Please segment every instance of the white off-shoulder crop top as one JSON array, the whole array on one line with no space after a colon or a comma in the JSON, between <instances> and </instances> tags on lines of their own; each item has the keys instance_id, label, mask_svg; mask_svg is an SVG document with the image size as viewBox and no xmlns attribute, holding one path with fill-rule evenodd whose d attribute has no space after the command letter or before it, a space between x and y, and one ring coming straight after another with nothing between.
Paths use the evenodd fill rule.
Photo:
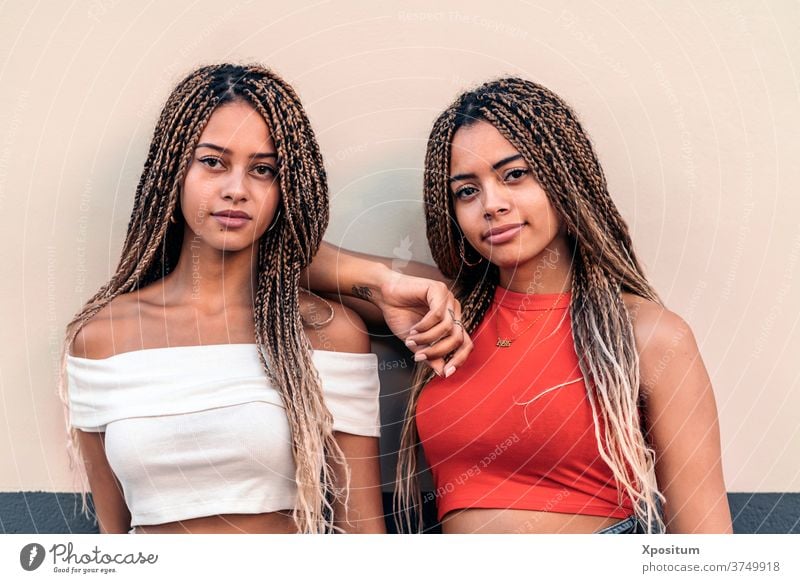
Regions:
<instances>
[{"instance_id":1,"label":"white off-shoulder crop top","mask_svg":"<svg viewBox=\"0 0 800 583\"><path fill-rule=\"evenodd\" d=\"M270 383L262 367L255 344L228 344L147 349L119 354L101 360L67 356L70 425L86 432L104 432L107 459L121 485L132 518L131 526L152 525L214 515L262 513L294 508L296 499L295 466L291 450L291 435L280 395ZM333 415L333 430L364 436L380 436L379 385L376 354L315 351L311 355L321 378L325 403Z\"/></svg>"}]
</instances>

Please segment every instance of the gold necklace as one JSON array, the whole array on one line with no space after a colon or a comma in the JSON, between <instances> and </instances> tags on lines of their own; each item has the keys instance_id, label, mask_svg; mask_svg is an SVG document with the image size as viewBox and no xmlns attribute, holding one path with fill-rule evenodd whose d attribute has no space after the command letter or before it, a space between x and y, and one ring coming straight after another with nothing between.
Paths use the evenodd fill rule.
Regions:
<instances>
[{"instance_id":1,"label":"gold necklace","mask_svg":"<svg viewBox=\"0 0 800 583\"><path fill-rule=\"evenodd\" d=\"M546 314L553 310L562 297L567 294L561 293L557 295L556 300L550 308L545 310L542 310L540 315L536 318L521 332L512 338L504 338L500 335L499 326L499 310L500 304L497 305L495 316L495 326L497 334L497 338L496 347L502 348L506 348L510 347L512 343L518 339L524 334Z\"/></svg>"}]
</instances>

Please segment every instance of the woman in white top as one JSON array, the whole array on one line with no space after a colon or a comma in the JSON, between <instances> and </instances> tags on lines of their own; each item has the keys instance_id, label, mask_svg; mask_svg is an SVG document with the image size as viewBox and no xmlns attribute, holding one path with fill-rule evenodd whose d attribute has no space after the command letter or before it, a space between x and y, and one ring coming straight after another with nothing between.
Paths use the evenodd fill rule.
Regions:
<instances>
[{"instance_id":1,"label":"woman in white top","mask_svg":"<svg viewBox=\"0 0 800 583\"><path fill-rule=\"evenodd\" d=\"M329 292L341 287L379 306L392 330L402 336L411 328L444 338L424 354L438 373L450 375L471 349L458 323L460 308L442 284L392 273L376 263L326 247L305 272L320 247L329 215L326 176L317 143L297 95L280 77L259 66L214 65L198 69L183 80L169 96L156 127L137 191L120 261L115 273L68 326L62 396L69 407L73 452L84 464L101 532L174 533L384 532L376 438L379 434L377 363L361 320L349 309L303 291L300 281Z\"/></svg>"}]
</instances>

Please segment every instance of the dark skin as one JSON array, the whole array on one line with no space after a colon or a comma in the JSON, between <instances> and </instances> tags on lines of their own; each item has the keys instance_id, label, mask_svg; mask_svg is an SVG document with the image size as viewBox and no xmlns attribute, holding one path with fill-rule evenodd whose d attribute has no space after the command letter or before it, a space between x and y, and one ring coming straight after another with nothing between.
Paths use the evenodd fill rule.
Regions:
<instances>
[{"instance_id":1,"label":"dark skin","mask_svg":"<svg viewBox=\"0 0 800 583\"><path fill-rule=\"evenodd\" d=\"M177 266L168 276L138 291L117 297L81 329L69 350L73 356L94 359L150 348L254 342L253 303L257 241L272 222L281 195L274 174L275 149L266 123L250 106L235 102L216 109L201 137L199 146L187 174L182 193L181 208L187 228ZM341 506L335 507L335 523L347 532L384 532L377 438L336 432L335 436L351 473L348 523ZM127 533L130 527L130 514L117 481L105 455L104 433L78 432L101 533ZM171 523L137 527L137 533L295 533L295 526L287 510L259 514L211 516ZM360 317L346 307L333 303L334 319L321 330L305 328L311 347L344 352L369 352L369 338ZM326 318L331 310L318 299L303 294L300 309L309 324ZM234 209L250 216L239 224L215 213ZM341 467L334 471L340 486L344 475Z\"/></svg>"},{"instance_id":2,"label":"dark skin","mask_svg":"<svg viewBox=\"0 0 800 583\"><path fill-rule=\"evenodd\" d=\"M722 469L718 417L712 386L695 339L688 324L678 316L654 302L629 294L622 294L634 327L634 338L640 362L641 391L645 396L646 436L656 449L656 479L667 500L663 510L668 533L731 533L732 529ZM534 293L557 293L571 290L571 268L564 230L545 193L512 145L488 124L475 124L476 133L460 129L454 140L451 175L461 177L451 183L451 189L458 194L455 206L458 222L473 247L500 267L500 284L510 290L530 293L532 281ZM585 533L597 531L618 521L614 518L506 509L473 509L450 512L443 520L443 532L458 533L483 532ZM487 229L510 222L524 224L512 241L494 245L482 237ZM406 268L406 274L438 280L452 286L434 267L412 262ZM368 304L355 299L353 307L368 306L361 314L379 323L380 311L370 314ZM423 345L436 339L434 335L412 337ZM556 256L558 260L546 270L537 267ZM360 254L363 259L380 259Z\"/></svg>"},{"instance_id":3,"label":"dark skin","mask_svg":"<svg viewBox=\"0 0 800 583\"><path fill-rule=\"evenodd\" d=\"M438 375L451 376L467 358L473 347L472 339L455 321L461 319L461 306L451 293L452 285L436 268L417 262L410 262L402 272L390 270L392 260L351 251L345 251L324 242L309 268L302 273L301 280L316 291L338 300L352 308L372 326L385 326L415 353L415 360L424 362Z\"/></svg>"},{"instance_id":4,"label":"dark skin","mask_svg":"<svg viewBox=\"0 0 800 583\"><path fill-rule=\"evenodd\" d=\"M644 395L646 434L656 453L656 478L665 497L664 518L668 533L732 533L732 527L722 470L718 415L711 383L690 327L677 315L654 302L627 293L622 296L631 317L640 364L641 390ZM450 172L456 218L471 246L500 269L500 286L520 293L558 293L571 290L571 257L562 225L546 194L514 146L491 125L481 121L458 130L453 139ZM448 533L491 532L587 533L602 529L618 520L604 517L505 509L469 509L447 513L443 520L443 530ZM487 236L491 229L515 225L500 237ZM549 261L547 270L538 268Z\"/></svg>"},{"instance_id":5,"label":"dark skin","mask_svg":"<svg viewBox=\"0 0 800 583\"><path fill-rule=\"evenodd\" d=\"M118 353L164 346L167 337L175 347L203 344L247 343L253 342L252 309L244 305L228 305L225 312L198 314L185 305L163 305L165 283L156 283L137 293L121 296L94 318L82 331L74 346L74 355L86 358L103 358L109 356L107 347L114 345ZM378 439L336 432L335 437L345 456L351 472L350 525L344 524L344 508L336 507L337 525L349 532L384 532L384 527L380 487ZM105 456L104 433L79 432L79 438L93 495L100 531L104 533L127 533L130 527L130 514L123 498L121 489ZM206 517L164 524L137 527L137 533L290 533L296 530L288 510L254 515L230 515ZM345 352L369 352L369 339L358 315L344 306L332 302L335 315L332 322L320 330L306 326L306 334L315 349ZM330 309L318 299L304 294L301 298L301 312L307 321L314 322L327 317ZM139 328L149 330L146 343L136 332Z\"/></svg>"}]
</instances>

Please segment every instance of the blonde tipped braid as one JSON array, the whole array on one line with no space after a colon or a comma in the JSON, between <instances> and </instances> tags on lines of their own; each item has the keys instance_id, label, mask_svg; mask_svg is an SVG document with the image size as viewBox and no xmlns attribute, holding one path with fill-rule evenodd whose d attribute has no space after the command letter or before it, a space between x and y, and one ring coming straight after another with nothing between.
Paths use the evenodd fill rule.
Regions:
<instances>
[{"instance_id":1,"label":"blonde tipped braid","mask_svg":"<svg viewBox=\"0 0 800 583\"><path fill-rule=\"evenodd\" d=\"M573 250L571 315L573 336L593 415L599 454L611 469L621 491L633 502L637 517L651 530L664 530L658 506L664 502L654 475L654 452L645 439L639 407L644 397L640 394L639 361L630 317L621 294L628 293L661 303L636 258L627 227L608 193L606 181L591 142L574 113L558 96L542 86L522 79L511 78L490 82L460 96L435 122L428 141L424 186L427 233L433 257L443 274L455 279L466 331L472 333L486 314L498 281L498 270L462 265L457 251L458 231L447 178L453 134L460 128L481 119L493 125L522 154L570 234L569 243ZM420 392L432 373L418 367L411 388L401 440L395 506L409 529L411 512L416 510L420 526L421 497L418 488L416 455L419 442L414 416Z\"/></svg>"},{"instance_id":2,"label":"blonde tipped braid","mask_svg":"<svg viewBox=\"0 0 800 583\"><path fill-rule=\"evenodd\" d=\"M230 102L245 101L261 114L268 125L278 153L282 216L258 243L257 286L254 301L255 339L260 359L270 381L278 388L287 414L292 437L292 451L296 467L297 501L293 516L299 532L334 532L333 503L347 500L349 475L345 475L345 487L336 486L332 464L343 465L344 457L333 436L331 413L324 404L320 380L311 358L311 348L304 331L299 306L300 272L317 252L329 219L327 180L317 141L298 97L289 85L273 72L258 65L245 66L222 64L200 68L189 75L172 91L161 112L136 191L127 233L116 271L68 325L63 351L59 392L68 416L68 397L65 371L66 355L78 332L94 315L119 295L138 289L167 275L177 264L184 225L183 217L176 213L180 189L199 138L215 108ZM68 443L72 460L83 469L75 430ZM84 511L88 487L84 470L79 472Z\"/></svg>"}]
</instances>

